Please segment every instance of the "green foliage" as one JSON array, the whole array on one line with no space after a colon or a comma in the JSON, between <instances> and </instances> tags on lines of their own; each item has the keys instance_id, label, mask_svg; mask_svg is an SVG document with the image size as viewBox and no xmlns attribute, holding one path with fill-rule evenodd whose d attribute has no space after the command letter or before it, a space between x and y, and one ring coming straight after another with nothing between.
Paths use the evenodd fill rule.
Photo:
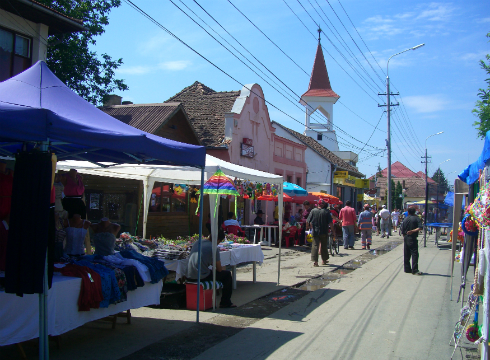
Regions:
<instances>
[{"instance_id":1,"label":"green foliage","mask_svg":"<svg viewBox=\"0 0 490 360\"><path fill-rule=\"evenodd\" d=\"M394 207L392 208L402 209L402 207L403 197L401 197L403 190L402 185L398 180L397 182L395 192Z\"/></svg>"},{"instance_id":2,"label":"green foliage","mask_svg":"<svg viewBox=\"0 0 490 360\"><path fill-rule=\"evenodd\" d=\"M377 177L380 178L378 177L383 177L382 172L382 170L380 164L378 164L378 168L376 174Z\"/></svg>"},{"instance_id":3,"label":"green foliage","mask_svg":"<svg viewBox=\"0 0 490 360\"><path fill-rule=\"evenodd\" d=\"M489 88L485 89L479 88L478 96L481 100L476 101L476 107L472 111L480 120L475 121L473 125L478 131L478 137L484 139L487 133L490 129L490 77L489 77L485 80L487 83ZM490 76L490 58L490 54L486 55L487 64L484 60L480 60L480 67ZM490 31L486 36L490 39Z\"/></svg>"},{"instance_id":4,"label":"green foliage","mask_svg":"<svg viewBox=\"0 0 490 360\"><path fill-rule=\"evenodd\" d=\"M443 172L439 167L434 173L432 177L432 179L438 183L439 185L439 192L445 192L449 191L449 185L447 180Z\"/></svg>"},{"instance_id":5,"label":"green foliage","mask_svg":"<svg viewBox=\"0 0 490 360\"><path fill-rule=\"evenodd\" d=\"M108 23L108 15L112 8L120 6L121 0L38 0L39 2L75 19L83 20L83 25L89 30L71 34L51 35L48 39L47 64L57 77L82 97L95 105L101 104L104 97L116 90L123 91L129 89L122 79L115 79L115 70L123 63L122 59L114 60L105 53L99 56L95 51L91 51L88 47L96 45L96 36L103 34Z\"/></svg>"}]
</instances>

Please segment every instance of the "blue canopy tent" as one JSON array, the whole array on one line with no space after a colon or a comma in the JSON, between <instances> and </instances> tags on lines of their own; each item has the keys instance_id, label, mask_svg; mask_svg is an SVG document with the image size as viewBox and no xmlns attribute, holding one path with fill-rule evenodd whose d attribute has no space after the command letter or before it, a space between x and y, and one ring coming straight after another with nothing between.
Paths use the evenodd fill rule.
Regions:
<instances>
[{"instance_id":1,"label":"blue canopy tent","mask_svg":"<svg viewBox=\"0 0 490 360\"><path fill-rule=\"evenodd\" d=\"M486 134L483 149L478 159L463 170L458 176L462 181L469 185L473 184L473 183L479 179L480 175L480 171L484 168L486 163L490 160L490 130Z\"/></svg>"},{"instance_id":2,"label":"blue canopy tent","mask_svg":"<svg viewBox=\"0 0 490 360\"><path fill-rule=\"evenodd\" d=\"M186 144L166 139L138 130L111 117L83 99L67 87L52 73L44 62L38 62L19 75L0 83L0 155L10 156L20 150L24 150L35 146L44 151L50 151L57 154L58 159L86 160L96 163L104 162L121 163L145 163L175 165L186 165L202 169L201 174L201 184L204 183L205 147ZM47 282L45 273L44 294L40 294L40 359L49 358L46 313ZM199 233L199 248L201 244L202 222L200 218ZM29 209L34 213L48 209ZM199 291L197 303L199 310Z\"/></svg>"}]
</instances>

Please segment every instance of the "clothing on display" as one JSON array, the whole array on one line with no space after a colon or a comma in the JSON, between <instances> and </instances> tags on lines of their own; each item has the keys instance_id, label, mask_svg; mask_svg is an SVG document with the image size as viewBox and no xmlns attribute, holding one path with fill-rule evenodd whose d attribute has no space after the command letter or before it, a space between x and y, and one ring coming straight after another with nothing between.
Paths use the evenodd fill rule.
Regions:
<instances>
[{"instance_id":1,"label":"clothing on display","mask_svg":"<svg viewBox=\"0 0 490 360\"><path fill-rule=\"evenodd\" d=\"M71 197L66 196L66 197L62 199L62 205L63 207L68 213L69 218L72 218L75 214L79 214L83 220L84 219L86 218L86 206L84 202L83 201L81 196Z\"/></svg>"},{"instance_id":2,"label":"clothing on display","mask_svg":"<svg viewBox=\"0 0 490 360\"><path fill-rule=\"evenodd\" d=\"M74 227L70 225L70 220L67 220L68 225L65 229L66 233L66 238L65 253L71 256L79 256L85 254L85 238L89 229L84 229L85 225L85 220L82 221L81 227Z\"/></svg>"},{"instance_id":3,"label":"clothing on display","mask_svg":"<svg viewBox=\"0 0 490 360\"><path fill-rule=\"evenodd\" d=\"M11 204L11 200L13 184L13 178L12 174L8 174L0 173L0 221L6 218L10 212Z\"/></svg>"},{"instance_id":4,"label":"clothing on display","mask_svg":"<svg viewBox=\"0 0 490 360\"><path fill-rule=\"evenodd\" d=\"M128 259L132 259L137 260L147 266L150 273L151 283L156 283L168 275L168 271L165 266L163 261L147 257L140 254L132 250L122 250L119 254Z\"/></svg>"},{"instance_id":5,"label":"clothing on display","mask_svg":"<svg viewBox=\"0 0 490 360\"><path fill-rule=\"evenodd\" d=\"M50 212L50 202L52 170L51 154L34 151L30 153L24 152L18 153L16 157L9 228L5 277L7 293L14 293L20 296L24 294L43 293L43 280L48 242L54 248L54 207ZM52 275L52 264L48 263L48 286L51 287ZM51 212L53 215L53 219L50 223ZM34 213L31 209L39 209ZM52 224L52 233L50 230Z\"/></svg>"},{"instance_id":6,"label":"clothing on display","mask_svg":"<svg viewBox=\"0 0 490 360\"><path fill-rule=\"evenodd\" d=\"M93 239L95 250L96 255L104 256L113 255L116 241L116 237L113 233L107 232L102 232L100 233L95 233Z\"/></svg>"},{"instance_id":7,"label":"clothing on display","mask_svg":"<svg viewBox=\"0 0 490 360\"><path fill-rule=\"evenodd\" d=\"M58 271L65 276L78 277L82 279L81 287L78 302L79 311L89 311L91 307L95 309L99 308L100 304L104 299L102 293L101 278L99 274L88 267L71 264L67 264L61 268L57 268Z\"/></svg>"},{"instance_id":8,"label":"clothing on display","mask_svg":"<svg viewBox=\"0 0 490 360\"><path fill-rule=\"evenodd\" d=\"M0 222L0 271L5 271L6 259L7 248L8 234L9 227L8 223L4 220Z\"/></svg>"}]
</instances>

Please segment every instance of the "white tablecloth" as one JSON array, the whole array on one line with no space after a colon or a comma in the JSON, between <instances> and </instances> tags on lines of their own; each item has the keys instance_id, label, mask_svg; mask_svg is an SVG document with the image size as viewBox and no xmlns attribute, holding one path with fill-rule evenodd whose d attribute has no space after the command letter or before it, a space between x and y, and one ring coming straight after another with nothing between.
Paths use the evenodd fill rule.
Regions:
<instances>
[{"instance_id":1,"label":"white tablecloth","mask_svg":"<svg viewBox=\"0 0 490 360\"><path fill-rule=\"evenodd\" d=\"M160 303L161 290L163 285L162 281L156 284L147 283L143 286L127 293L127 301L111 305L107 308L91 309L85 312L78 312L78 299L82 279L55 275L53 279L53 285L48 294L48 327L49 335L59 335L76 328L88 322L106 317L127 310ZM22 342L39 337L39 294L26 295L19 297L14 294L8 294L0 291L0 346Z\"/></svg>"},{"instance_id":2,"label":"white tablecloth","mask_svg":"<svg viewBox=\"0 0 490 360\"><path fill-rule=\"evenodd\" d=\"M230 265L232 266L240 264L254 261L262 264L264 260L264 255L260 245L250 245L242 247L233 249L229 251L220 252L221 265L224 266ZM188 259L181 260L165 260L165 265L167 269L176 272L176 280L178 280L187 274L187 269Z\"/></svg>"}]
</instances>

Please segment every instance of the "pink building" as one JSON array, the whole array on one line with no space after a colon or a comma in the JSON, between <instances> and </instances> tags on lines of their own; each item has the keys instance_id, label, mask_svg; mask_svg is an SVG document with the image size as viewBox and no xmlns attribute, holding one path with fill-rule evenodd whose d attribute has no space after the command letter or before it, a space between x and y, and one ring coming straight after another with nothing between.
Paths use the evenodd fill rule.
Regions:
<instances>
[{"instance_id":1,"label":"pink building","mask_svg":"<svg viewBox=\"0 0 490 360\"><path fill-rule=\"evenodd\" d=\"M217 92L198 82L196 82L166 101L182 103L195 130L202 144L207 147L207 153L227 161L243 166L283 176L285 180L305 187L306 171L305 154L306 146L279 136L275 134L276 129L272 125L262 89L258 84L245 85L240 91L222 92ZM267 207L267 222L273 221L272 214L274 207L269 203ZM253 221L253 214L245 212L245 222L249 223ZM256 204L260 206L265 212L265 204ZM245 204L245 209L251 208Z\"/></svg>"}]
</instances>

